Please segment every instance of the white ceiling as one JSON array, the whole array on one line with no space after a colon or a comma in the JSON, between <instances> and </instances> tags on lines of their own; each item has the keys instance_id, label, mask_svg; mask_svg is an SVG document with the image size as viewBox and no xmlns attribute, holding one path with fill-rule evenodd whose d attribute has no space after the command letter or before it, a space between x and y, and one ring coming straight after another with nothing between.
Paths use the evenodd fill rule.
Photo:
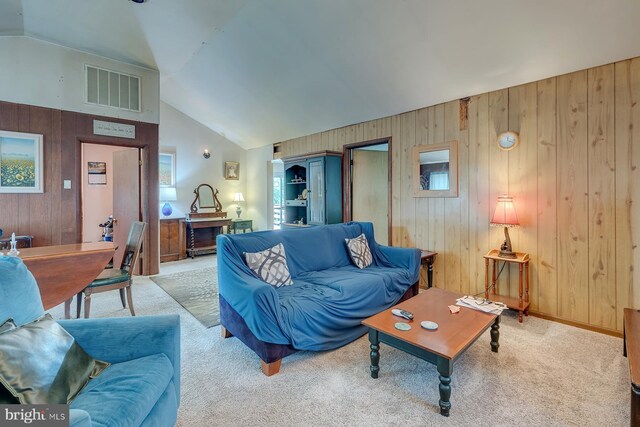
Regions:
<instances>
[{"instance_id":1,"label":"white ceiling","mask_svg":"<svg viewBox=\"0 0 640 427\"><path fill-rule=\"evenodd\" d=\"M141 6L125 0L0 0L0 35L23 34L160 71L162 100L247 149L333 128L408 111L425 106L640 55L640 0L223 0L149 0Z\"/></svg>"}]
</instances>

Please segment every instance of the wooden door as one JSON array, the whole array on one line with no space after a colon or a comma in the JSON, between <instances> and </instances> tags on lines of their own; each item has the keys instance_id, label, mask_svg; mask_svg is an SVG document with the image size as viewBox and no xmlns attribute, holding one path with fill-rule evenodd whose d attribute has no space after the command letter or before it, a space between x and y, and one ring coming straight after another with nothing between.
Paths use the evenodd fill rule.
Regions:
<instances>
[{"instance_id":1,"label":"wooden door","mask_svg":"<svg viewBox=\"0 0 640 427\"><path fill-rule=\"evenodd\" d=\"M115 220L114 224L113 241L119 246L114 257L114 267L118 269L121 263L127 239L132 222L141 220L140 177L140 153L139 149L123 149L125 150L113 152L113 215ZM140 266L144 263L139 260L137 265ZM140 259L143 256L141 252Z\"/></svg>"},{"instance_id":2,"label":"wooden door","mask_svg":"<svg viewBox=\"0 0 640 427\"><path fill-rule=\"evenodd\" d=\"M352 186L351 190L352 200L352 220L372 222L374 226L374 233L376 241L380 244L388 245L388 202L389 198L388 165L388 152L362 149L352 149Z\"/></svg>"}]
</instances>

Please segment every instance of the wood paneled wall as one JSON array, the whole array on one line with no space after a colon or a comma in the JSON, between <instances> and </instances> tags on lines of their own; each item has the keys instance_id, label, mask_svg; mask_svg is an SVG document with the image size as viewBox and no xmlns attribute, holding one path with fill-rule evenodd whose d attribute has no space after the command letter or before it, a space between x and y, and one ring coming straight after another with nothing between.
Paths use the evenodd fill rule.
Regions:
<instances>
[{"instance_id":1,"label":"wood paneled wall","mask_svg":"<svg viewBox=\"0 0 640 427\"><path fill-rule=\"evenodd\" d=\"M85 142L143 148L147 158L144 162L142 180L146 182L142 205L144 219L149 222L149 231L147 255L143 260L145 275L158 273L159 258L158 211L158 125L117 119L0 101L0 130L44 134L44 192L40 194L0 194L0 227L6 232L34 236L33 246L56 245L81 242L81 162L81 143ZM136 140L93 135L93 119L132 124L136 125ZM64 190L62 182L66 179L72 180L72 190Z\"/></svg>"},{"instance_id":2,"label":"wood paneled wall","mask_svg":"<svg viewBox=\"0 0 640 427\"><path fill-rule=\"evenodd\" d=\"M467 101L453 101L397 115L290 140L281 144L282 156L288 156L323 150L339 150L346 144L391 136L393 153L392 245L430 249L438 252L434 270L435 286L465 293L478 293L484 290L484 255L489 249L498 247L503 239L502 229L488 226L498 195L505 193L513 196L521 227L510 231L514 249L531 254L531 311L547 317L612 333L622 332L622 314L625 307L640 307L640 189L640 57L528 84L470 97ZM459 140L459 198L416 198L412 197L411 150L414 145L442 143L451 140ZM521 142L517 148L507 152L499 150L495 142L497 135L506 130L519 131ZM500 280L500 292L517 296L517 270L504 270Z\"/></svg>"}]
</instances>

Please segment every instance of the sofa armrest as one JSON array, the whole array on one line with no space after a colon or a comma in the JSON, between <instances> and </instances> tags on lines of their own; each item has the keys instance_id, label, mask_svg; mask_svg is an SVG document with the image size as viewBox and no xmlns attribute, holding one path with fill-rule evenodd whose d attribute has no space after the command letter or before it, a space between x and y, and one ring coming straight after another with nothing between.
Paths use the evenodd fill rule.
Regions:
<instances>
[{"instance_id":1,"label":"sofa armrest","mask_svg":"<svg viewBox=\"0 0 640 427\"><path fill-rule=\"evenodd\" d=\"M161 316L146 316L115 318L93 319L59 320L59 324L72 335L81 347L94 358L113 363L117 363L155 354L162 353L168 357L174 368L173 377L178 405L180 401L180 321L179 315L165 315Z\"/></svg>"},{"instance_id":2,"label":"sofa armrest","mask_svg":"<svg viewBox=\"0 0 640 427\"><path fill-rule=\"evenodd\" d=\"M413 248L389 247L391 246L376 245L382 256L383 262L391 264L389 266L401 267L413 272L418 276L420 267L421 253L419 249Z\"/></svg>"},{"instance_id":3,"label":"sofa armrest","mask_svg":"<svg viewBox=\"0 0 640 427\"><path fill-rule=\"evenodd\" d=\"M236 285L234 290L220 293L234 310L242 317L253 334L263 341L278 344L289 344L289 339L280 326L283 321L279 301L279 297L274 287L254 277L244 276L240 273L231 284Z\"/></svg>"},{"instance_id":4,"label":"sofa armrest","mask_svg":"<svg viewBox=\"0 0 640 427\"><path fill-rule=\"evenodd\" d=\"M81 409L70 409L69 414L69 427L91 427L92 423L90 415L85 411Z\"/></svg>"}]
</instances>

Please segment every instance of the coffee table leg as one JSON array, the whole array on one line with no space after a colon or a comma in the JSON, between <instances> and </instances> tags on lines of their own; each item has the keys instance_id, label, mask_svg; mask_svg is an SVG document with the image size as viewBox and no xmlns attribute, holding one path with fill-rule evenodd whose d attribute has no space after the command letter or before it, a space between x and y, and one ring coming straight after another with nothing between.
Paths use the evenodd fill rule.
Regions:
<instances>
[{"instance_id":1,"label":"coffee table leg","mask_svg":"<svg viewBox=\"0 0 640 427\"><path fill-rule=\"evenodd\" d=\"M497 316L493 324L492 324L490 333L491 337L491 348L493 352L498 352L499 344L499 327L501 316Z\"/></svg>"},{"instance_id":2,"label":"coffee table leg","mask_svg":"<svg viewBox=\"0 0 640 427\"><path fill-rule=\"evenodd\" d=\"M379 368L379 362L380 356L379 351L380 345L379 347L378 331L371 329L369 332L370 349L371 349L370 355L371 363L370 369L372 378L378 378Z\"/></svg>"},{"instance_id":3,"label":"coffee table leg","mask_svg":"<svg viewBox=\"0 0 640 427\"><path fill-rule=\"evenodd\" d=\"M451 402L450 404L451 389L450 382L451 384L452 365L452 361L438 356L437 363L437 370L440 375L439 378L440 382L439 387L440 398L439 403L441 415L448 417L450 414Z\"/></svg>"}]
</instances>

